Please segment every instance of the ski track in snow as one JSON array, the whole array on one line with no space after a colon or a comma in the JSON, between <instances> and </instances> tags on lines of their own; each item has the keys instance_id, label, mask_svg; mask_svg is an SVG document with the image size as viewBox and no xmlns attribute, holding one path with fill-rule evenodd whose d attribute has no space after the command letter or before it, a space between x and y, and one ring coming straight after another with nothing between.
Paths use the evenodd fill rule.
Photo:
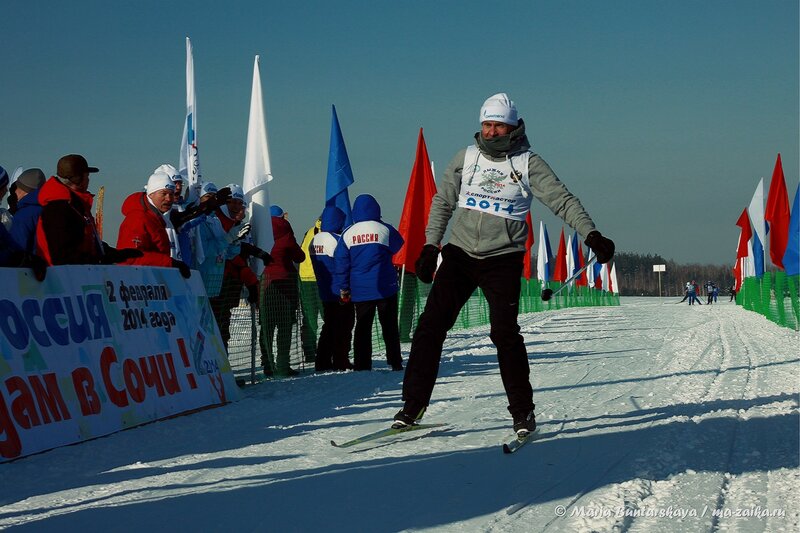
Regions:
<instances>
[{"instance_id":1,"label":"ski track in snow","mask_svg":"<svg viewBox=\"0 0 800 533\"><path fill-rule=\"evenodd\" d=\"M342 441L385 427L401 405L401 374L388 371L377 353L373 372L311 375L248 387L237 403L157 423L0 465L0 527L47 532L107 528L117 531L421 531L556 532L797 531L800 527L798 456L798 334L726 302L708 306L674 305L671 299L623 298L621 307L575 308L520 316L520 327L528 350L539 430L535 440L510 457L502 453L501 444L511 436L511 421L487 327L451 332L446 342L437 383L425 422L448 422L448 427L351 450L334 449L329 440ZM784 516L762 516L778 508Z\"/></svg>"}]
</instances>

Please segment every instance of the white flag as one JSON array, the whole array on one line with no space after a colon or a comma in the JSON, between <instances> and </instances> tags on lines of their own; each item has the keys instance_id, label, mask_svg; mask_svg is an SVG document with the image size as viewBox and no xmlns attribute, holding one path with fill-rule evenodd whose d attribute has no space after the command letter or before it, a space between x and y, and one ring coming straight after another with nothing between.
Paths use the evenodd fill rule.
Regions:
<instances>
[{"instance_id":1,"label":"white flag","mask_svg":"<svg viewBox=\"0 0 800 533\"><path fill-rule=\"evenodd\" d=\"M620 290L618 285L616 271L616 264L614 263L610 271L610 287L612 293L620 294Z\"/></svg>"},{"instance_id":2,"label":"white flag","mask_svg":"<svg viewBox=\"0 0 800 533\"><path fill-rule=\"evenodd\" d=\"M272 180L265 122L258 55L254 62L253 79L244 171L243 180L243 187L250 215L251 237L253 244L266 252L270 252L274 243L270 211L270 202L268 188L268 182ZM251 267L258 276L262 273L264 266L260 259L251 258Z\"/></svg>"},{"instance_id":3,"label":"white flag","mask_svg":"<svg viewBox=\"0 0 800 533\"><path fill-rule=\"evenodd\" d=\"M186 41L186 114L179 158L179 173L186 179L188 186L185 195L187 203L191 203L199 198L199 192L202 185L197 139L197 127L196 100L194 82L193 53L192 46L189 38L187 36Z\"/></svg>"},{"instance_id":4,"label":"white flag","mask_svg":"<svg viewBox=\"0 0 800 533\"><path fill-rule=\"evenodd\" d=\"M570 278L573 274L575 270L575 263L576 259L574 255L573 250L572 242L573 236L569 234L567 238L566 249L566 272L567 278ZM574 287L575 283L575 279L570 283L570 287Z\"/></svg>"},{"instance_id":5,"label":"white flag","mask_svg":"<svg viewBox=\"0 0 800 533\"><path fill-rule=\"evenodd\" d=\"M540 220L537 262L537 277L542 283L543 288L548 280L549 255L547 250L548 244L546 246L547 238L543 224Z\"/></svg>"},{"instance_id":6,"label":"white flag","mask_svg":"<svg viewBox=\"0 0 800 533\"><path fill-rule=\"evenodd\" d=\"M601 265L601 269L600 274L602 285L602 290L608 292L610 288L609 285L609 273L608 264L603 264L605 265Z\"/></svg>"},{"instance_id":7,"label":"white flag","mask_svg":"<svg viewBox=\"0 0 800 533\"><path fill-rule=\"evenodd\" d=\"M750 243L753 245L753 250L750 256L752 259L755 276L759 277L763 275L765 268L765 248L767 241L767 233L764 215L764 201L763 186L764 178L762 177L757 186L748 208L748 213L751 220L753 231L753 236Z\"/></svg>"}]
</instances>

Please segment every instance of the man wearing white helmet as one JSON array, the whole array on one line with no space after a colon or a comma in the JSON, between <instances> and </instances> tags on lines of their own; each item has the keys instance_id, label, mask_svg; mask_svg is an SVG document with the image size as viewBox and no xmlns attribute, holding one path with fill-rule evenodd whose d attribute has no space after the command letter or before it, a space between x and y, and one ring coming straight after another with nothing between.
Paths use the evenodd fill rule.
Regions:
<instances>
[{"instance_id":1,"label":"man wearing white helmet","mask_svg":"<svg viewBox=\"0 0 800 533\"><path fill-rule=\"evenodd\" d=\"M243 284L248 290L248 303L259 304L258 278L247 264L247 258L251 256L259 257L266 266L272 259L268 253L245 241L250 229L250 224L243 224L246 206L244 193L241 186L231 183L224 188L231 192L225 203L216 208L215 213L221 224L224 233L228 235L228 241L239 249L234 248L234 254L226 254L221 283L218 294L209 300L226 349L230 338L230 323L232 309L239 305L239 297Z\"/></svg>"},{"instance_id":2,"label":"man wearing white helmet","mask_svg":"<svg viewBox=\"0 0 800 533\"><path fill-rule=\"evenodd\" d=\"M437 375L444 340L462 308L476 288L480 288L490 306L490 338L496 347L501 376L517 436L526 437L536 426L527 352L517 321L523 261L528 230L526 219L534 197L582 235L601 263L609 262L614 252L614 243L601 235L577 198L571 194L543 159L532 151L515 104L504 92L487 98L480 110L480 131L474 135L474 142L457 153L448 166L432 202L426 230L426 243L415 265L418 279L427 284L435 280L414 334L403 385L404 408L395 415L393 427L400 428L417 423L428 406ZM442 262L436 269L443 237L452 218L449 241L441 250Z\"/></svg>"},{"instance_id":3,"label":"man wearing white helmet","mask_svg":"<svg viewBox=\"0 0 800 533\"><path fill-rule=\"evenodd\" d=\"M175 188L173 205L165 216L169 217L171 224L176 231L170 233L170 239L174 241L172 249L174 259L182 260L191 268L197 268L197 255L202 256L203 252L196 237L195 229L202 221L202 216L212 212L218 206L224 204L230 194L230 188L224 188L216 191L215 195L202 205L198 203L188 204L182 194L184 182L183 178L173 165L167 164L162 164L153 172L167 174L173 182Z\"/></svg>"}]
</instances>

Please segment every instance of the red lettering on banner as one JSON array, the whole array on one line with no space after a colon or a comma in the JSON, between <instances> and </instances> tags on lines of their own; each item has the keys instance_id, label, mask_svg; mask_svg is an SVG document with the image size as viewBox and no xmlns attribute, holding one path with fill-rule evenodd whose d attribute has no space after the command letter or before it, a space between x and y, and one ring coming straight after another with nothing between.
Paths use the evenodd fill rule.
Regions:
<instances>
[{"instance_id":1,"label":"red lettering on banner","mask_svg":"<svg viewBox=\"0 0 800 533\"><path fill-rule=\"evenodd\" d=\"M159 373L161 376L167 394L171 395L176 393L181 392L180 386L175 369L174 363L170 352L165 353L167 354L156 354L156 361Z\"/></svg>"},{"instance_id":2,"label":"red lettering on banner","mask_svg":"<svg viewBox=\"0 0 800 533\"><path fill-rule=\"evenodd\" d=\"M139 358L139 365L145 384L150 388L155 387L159 397L164 397L164 388L156 361L156 356L151 356Z\"/></svg>"},{"instance_id":3,"label":"red lettering on banner","mask_svg":"<svg viewBox=\"0 0 800 533\"><path fill-rule=\"evenodd\" d=\"M126 359L123 363L123 374L127 390L134 402L141 403L145 400L145 393L144 380L138 366L136 364L132 359Z\"/></svg>"},{"instance_id":4,"label":"red lettering on banner","mask_svg":"<svg viewBox=\"0 0 800 533\"><path fill-rule=\"evenodd\" d=\"M24 380L18 376L13 376L4 381L10 397L16 392L20 393L11 402L11 411L14 418L18 425L25 429L30 429L31 427L41 425L41 421L35 407L34 399L28 386Z\"/></svg>"},{"instance_id":5,"label":"red lettering on banner","mask_svg":"<svg viewBox=\"0 0 800 533\"><path fill-rule=\"evenodd\" d=\"M10 401L10 412L2 394L0 394L0 435L6 434L6 439L0 441L0 455L10 458L18 456L21 452L21 443L16 426L27 429L44 424L61 421L71 417L63 398L54 372L40 376L36 375L29 376L27 381L21 376L12 376L5 380L4 384Z\"/></svg>"},{"instance_id":6,"label":"red lettering on banner","mask_svg":"<svg viewBox=\"0 0 800 533\"><path fill-rule=\"evenodd\" d=\"M72 418L62 396L56 377L56 373L50 373L42 376L44 380L44 386L40 381L39 376L34 375L29 377L29 380L35 395L44 424L51 423L51 415L53 421L59 421Z\"/></svg>"},{"instance_id":7,"label":"red lettering on banner","mask_svg":"<svg viewBox=\"0 0 800 533\"><path fill-rule=\"evenodd\" d=\"M101 370L104 384L112 402L119 407L126 407L131 399L137 403L142 403L145 399L148 388L154 388L159 397L164 396L165 393L172 395L181 391L177 378L173 361L170 352L143 357L137 360L127 359L122 363L122 373L125 389L117 389L111 379L110 368L112 363L117 363L117 357L112 347L106 347L101 355ZM189 383L195 388L194 376L190 376ZM182 339L178 339L179 346L185 352Z\"/></svg>"},{"instance_id":8,"label":"red lettering on banner","mask_svg":"<svg viewBox=\"0 0 800 533\"><path fill-rule=\"evenodd\" d=\"M125 407L130 403L124 390L120 390L116 389L111 379L110 370L111 363L117 363L117 357L113 348L109 346L102 350L100 361L101 363L101 373L103 382L109 397L113 404L119 407Z\"/></svg>"},{"instance_id":9,"label":"red lettering on banner","mask_svg":"<svg viewBox=\"0 0 800 533\"><path fill-rule=\"evenodd\" d=\"M178 337L177 342L180 354L183 362L186 367L191 369L191 365L189 359L188 354L186 350L184 339ZM196 389L197 385L195 377L192 372L188 372L186 376L189 383L191 389Z\"/></svg>"},{"instance_id":10,"label":"red lettering on banner","mask_svg":"<svg viewBox=\"0 0 800 533\"><path fill-rule=\"evenodd\" d=\"M0 441L0 456L7 458L14 458L21 454L22 448L20 439L14 423L9 414L3 395L0 393L0 436L5 436Z\"/></svg>"},{"instance_id":11,"label":"red lettering on banner","mask_svg":"<svg viewBox=\"0 0 800 533\"><path fill-rule=\"evenodd\" d=\"M72 375L73 386L77 395L82 415L85 416L99 414L101 410L101 402L94 385L94 379L88 368L84 367L80 367L73 370Z\"/></svg>"}]
</instances>

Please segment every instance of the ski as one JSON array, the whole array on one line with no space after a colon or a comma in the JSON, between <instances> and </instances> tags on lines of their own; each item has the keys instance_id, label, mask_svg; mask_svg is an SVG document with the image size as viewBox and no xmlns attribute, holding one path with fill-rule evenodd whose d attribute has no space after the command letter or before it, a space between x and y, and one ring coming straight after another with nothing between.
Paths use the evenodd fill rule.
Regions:
<instances>
[{"instance_id":1,"label":"ski","mask_svg":"<svg viewBox=\"0 0 800 533\"><path fill-rule=\"evenodd\" d=\"M503 451L505 454L509 454L513 453L522 447L533 439L535 433L537 428L535 430L524 437L515 437L502 445Z\"/></svg>"},{"instance_id":2,"label":"ski","mask_svg":"<svg viewBox=\"0 0 800 533\"><path fill-rule=\"evenodd\" d=\"M390 428L385 429L375 432L363 435L351 440L341 443L337 443L333 440L330 441L332 446L339 448L346 448L358 445L364 443L413 431L443 427L447 424L441 423L433 423L431 424L417 424L398 429Z\"/></svg>"}]
</instances>

